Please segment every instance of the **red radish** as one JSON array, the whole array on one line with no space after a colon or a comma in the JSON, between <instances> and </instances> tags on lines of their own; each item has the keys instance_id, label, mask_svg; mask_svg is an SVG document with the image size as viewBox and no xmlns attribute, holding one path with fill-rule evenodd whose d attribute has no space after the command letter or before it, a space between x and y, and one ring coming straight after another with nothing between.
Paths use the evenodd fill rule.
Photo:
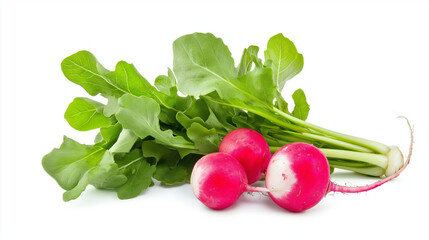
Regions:
<instances>
[{"instance_id":1,"label":"red radish","mask_svg":"<svg viewBox=\"0 0 429 240\"><path fill-rule=\"evenodd\" d=\"M248 183L251 184L257 181L262 177L262 173L266 170L271 156L270 148L263 136L256 131L251 129L244 128L240 128L232 131L225 136L221 143L218 151L230 154L239 161L244 168L248 179Z\"/></svg>"},{"instance_id":2,"label":"red radish","mask_svg":"<svg viewBox=\"0 0 429 240\"><path fill-rule=\"evenodd\" d=\"M268 194L273 200L277 204L281 207L294 212L298 212L306 210L314 206L321 201L324 196L330 192L357 193L367 191L377 187L389 181L398 176L406 167L410 163L413 145L413 131L408 121L411 134L411 142L408 157L402 168L392 175L370 185L353 187L338 185L330 181L330 171L329 164L325 155L317 148L311 144L303 143L292 143L284 146L274 153L267 169L266 180L266 186L269 190ZM389 158L402 157L400 151L397 147L391 149Z\"/></svg>"},{"instance_id":3,"label":"red radish","mask_svg":"<svg viewBox=\"0 0 429 240\"><path fill-rule=\"evenodd\" d=\"M266 192L266 188L259 188L248 185L245 171L242 165L232 156L226 153L211 153L198 160L193 169L190 182L193 191L196 197L204 204L208 207L213 209L220 210L228 207L235 203L236 201L244 191L262 192Z\"/></svg>"},{"instance_id":4,"label":"red radish","mask_svg":"<svg viewBox=\"0 0 429 240\"><path fill-rule=\"evenodd\" d=\"M274 153L268 166L266 177L266 185L269 190L269 194L275 203L288 210L297 212L306 210L317 204L325 195L330 183L330 168L326 157L320 150L312 145L305 143L292 143L284 146Z\"/></svg>"}]
</instances>

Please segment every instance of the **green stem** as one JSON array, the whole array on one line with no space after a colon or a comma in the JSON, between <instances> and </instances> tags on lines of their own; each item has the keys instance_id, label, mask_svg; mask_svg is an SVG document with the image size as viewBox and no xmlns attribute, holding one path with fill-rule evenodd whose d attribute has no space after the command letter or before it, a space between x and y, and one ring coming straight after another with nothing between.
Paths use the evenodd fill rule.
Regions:
<instances>
[{"instance_id":1,"label":"green stem","mask_svg":"<svg viewBox=\"0 0 429 240\"><path fill-rule=\"evenodd\" d=\"M367 148L361 146L346 142L335 139L328 137L311 133L300 133L289 131L284 131L282 132L286 135L290 135L303 139L303 141L308 140L310 140L306 142L312 142L317 141L331 145L339 147L350 150L361 152L373 153L373 151ZM274 136L281 138L281 139L285 139L283 135L278 134Z\"/></svg>"},{"instance_id":2,"label":"green stem","mask_svg":"<svg viewBox=\"0 0 429 240\"><path fill-rule=\"evenodd\" d=\"M330 160L329 162L331 167L347 170L362 174L372 176L376 176L378 177L383 175L385 170L381 168L376 166L364 167L351 167L340 165L332 164Z\"/></svg>"},{"instance_id":3,"label":"green stem","mask_svg":"<svg viewBox=\"0 0 429 240\"><path fill-rule=\"evenodd\" d=\"M124 169L125 168L138 161L143 159L143 157L139 157L134 160L118 168L118 170Z\"/></svg>"},{"instance_id":4,"label":"green stem","mask_svg":"<svg viewBox=\"0 0 429 240\"><path fill-rule=\"evenodd\" d=\"M299 136L292 135L276 134L272 134L273 137L280 140L284 142L290 143L295 142L303 142L310 143L312 142L307 140L309 139L304 139Z\"/></svg>"},{"instance_id":5,"label":"green stem","mask_svg":"<svg viewBox=\"0 0 429 240\"><path fill-rule=\"evenodd\" d=\"M272 146L276 145L274 146L283 145L281 146L288 144L288 142L279 141L279 139L275 139L270 136L264 136L264 137L267 142L269 146Z\"/></svg>"},{"instance_id":6,"label":"green stem","mask_svg":"<svg viewBox=\"0 0 429 240\"><path fill-rule=\"evenodd\" d=\"M339 159L343 159L347 160L358 161L368 163L372 165L378 166L384 169L386 169L388 164L388 160L387 156L381 154L367 153L359 152L344 150L332 149L320 148L320 150L324 153L326 157L330 158Z\"/></svg>"},{"instance_id":7,"label":"green stem","mask_svg":"<svg viewBox=\"0 0 429 240\"><path fill-rule=\"evenodd\" d=\"M188 149L193 150L199 150L194 146L196 145L190 144L170 144L170 146L172 146L176 148Z\"/></svg>"},{"instance_id":8,"label":"green stem","mask_svg":"<svg viewBox=\"0 0 429 240\"><path fill-rule=\"evenodd\" d=\"M300 126L306 127L317 131L326 135L334 137L339 140L347 142L365 147L373 150L379 153L383 154L387 154L391 148L381 143L374 141L345 134L326 129L313 124L309 123L285 113L277 108L273 107L274 112L294 123Z\"/></svg>"},{"instance_id":9,"label":"green stem","mask_svg":"<svg viewBox=\"0 0 429 240\"><path fill-rule=\"evenodd\" d=\"M356 161L366 163L375 166L377 166L383 169L386 169L388 164L388 160L387 156L380 154L368 153L351 151L347 150L331 149L323 148L319 148L325 155L328 158L339 159L343 159L352 161ZM270 147L270 150L273 152L277 151L281 147Z\"/></svg>"},{"instance_id":10,"label":"green stem","mask_svg":"<svg viewBox=\"0 0 429 240\"><path fill-rule=\"evenodd\" d=\"M221 101L219 101L211 97L205 96L199 96L209 101L219 104L239 109L245 110L260 116L286 129L287 129L299 132L307 132L309 131L301 126L300 126L293 124L292 124L288 121L284 121L284 119L279 119L275 114L271 114L270 112L266 113L258 110L256 109L250 108L247 106L240 106L228 103Z\"/></svg>"},{"instance_id":11,"label":"green stem","mask_svg":"<svg viewBox=\"0 0 429 240\"><path fill-rule=\"evenodd\" d=\"M215 128L217 134L222 136L223 137L227 135L228 133L228 132L221 130Z\"/></svg>"},{"instance_id":12,"label":"green stem","mask_svg":"<svg viewBox=\"0 0 429 240\"><path fill-rule=\"evenodd\" d=\"M258 115L284 128L295 131L300 132L309 132L306 129L296 125L292 124L287 121L282 120L275 117L259 111L256 111L252 109L244 109L246 110L253 113Z\"/></svg>"},{"instance_id":13,"label":"green stem","mask_svg":"<svg viewBox=\"0 0 429 240\"><path fill-rule=\"evenodd\" d=\"M369 149L361 146L346 142L331 138L319 135L308 133L302 133L303 136L326 143L340 147L347 149L361 152L365 152L369 153L374 152Z\"/></svg>"},{"instance_id":14,"label":"green stem","mask_svg":"<svg viewBox=\"0 0 429 240\"><path fill-rule=\"evenodd\" d=\"M346 160L342 160L330 158L327 160L329 160L330 166L336 165L335 166L339 167L337 168L345 167L362 168L370 167L374 167L375 166L364 162L352 161Z\"/></svg>"}]
</instances>

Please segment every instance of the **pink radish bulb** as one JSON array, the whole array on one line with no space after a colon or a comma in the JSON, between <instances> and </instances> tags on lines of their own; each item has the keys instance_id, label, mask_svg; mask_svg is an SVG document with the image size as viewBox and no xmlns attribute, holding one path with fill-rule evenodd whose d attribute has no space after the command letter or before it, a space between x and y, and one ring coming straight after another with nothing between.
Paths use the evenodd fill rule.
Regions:
<instances>
[{"instance_id":1,"label":"pink radish bulb","mask_svg":"<svg viewBox=\"0 0 429 240\"><path fill-rule=\"evenodd\" d=\"M251 184L257 181L261 178L263 173L266 169L271 158L271 154L269 146L263 136L256 131L251 129L244 128L240 128L232 131L225 136L221 143L219 148L219 152L227 153L231 155L239 161L244 168L247 175L248 183Z\"/></svg>"},{"instance_id":2,"label":"pink radish bulb","mask_svg":"<svg viewBox=\"0 0 429 240\"><path fill-rule=\"evenodd\" d=\"M303 211L312 207L322 200L326 193L330 182L330 168L326 157L320 150L312 145L305 143L292 143L284 146L275 152L267 168L266 181L266 186L269 191L269 195L276 204L290 211L298 212Z\"/></svg>"},{"instance_id":3,"label":"pink radish bulb","mask_svg":"<svg viewBox=\"0 0 429 240\"><path fill-rule=\"evenodd\" d=\"M218 153L210 153L198 160L193 169L190 181L194 195L204 204L208 207L217 210L224 209L234 204L244 191L262 192L266 192L265 188L252 187L247 184L247 179L245 171L242 165L232 156L226 153Z\"/></svg>"},{"instance_id":4,"label":"pink radish bulb","mask_svg":"<svg viewBox=\"0 0 429 240\"><path fill-rule=\"evenodd\" d=\"M406 167L409 163L411 158L413 137L411 132L411 143L407 160L401 169L392 175L374 183L364 186L351 187L338 185L330 181L330 172L328 160L320 150L311 144L303 143L292 143L284 146L275 152L267 168L266 181L266 186L269 192L268 193L275 203L281 207L290 211L297 212L306 210L314 206L321 201L324 196L329 192L357 193L367 191L375 188L397 177ZM394 155L398 155L397 152L400 153L399 149L392 149Z\"/></svg>"}]
</instances>

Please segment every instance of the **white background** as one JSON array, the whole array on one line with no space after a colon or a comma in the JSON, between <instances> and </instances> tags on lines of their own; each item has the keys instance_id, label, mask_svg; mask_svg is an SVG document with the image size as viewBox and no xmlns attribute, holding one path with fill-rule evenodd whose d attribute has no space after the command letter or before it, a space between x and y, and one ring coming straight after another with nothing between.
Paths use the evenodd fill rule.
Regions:
<instances>
[{"instance_id":1,"label":"white background","mask_svg":"<svg viewBox=\"0 0 429 240\"><path fill-rule=\"evenodd\" d=\"M428 156L424 154L429 145L428 137L429 23L429 3L414 1L358 1L354 2L298 1L294 2L282 1L170 1L39 1L3 0L0 7L0 54L1 58L0 131L0 239L203 239L274 239L308 239L312 237L335 239L404 239L418 236L423 239L428 237ZM69 127L63 117L66 107L76 96L88 96L82 88L68 81L61 73L60 64L63 58L83 49L93 52L105 67L112 70L117 61L124 60L135 64L140 73L151 81L172 66L172 42L179 36L197 31L213 33L224 40L237 60L243 49L251 44L260 45L262 54L269 37L280 32L293 41L305 58L305 67L298 76L286 84L284 95L289 100L291 92L302 87L307 94L311 109L308 121L334 130L400 146L406 156L410 139L406 124L397 115L406 115L415 126L415 149L410 166L399 178L370 192L359 194L330 194L315 207L303 213L293 214L278 207L267 198L257 194L244 196L232 207L224 211L210 211L194 197L188 184L172 187L156 185L132 200L118 200L114 192L96 190L90 187L77 200L66 203L62 201L62 189L42 169L41 160L44 155L61 144L63 134L90 145L96 132L78 132ZM378 179L340 172L332 176L335 181L352 185L368 184Z\"/></svg>"}]
</instances>

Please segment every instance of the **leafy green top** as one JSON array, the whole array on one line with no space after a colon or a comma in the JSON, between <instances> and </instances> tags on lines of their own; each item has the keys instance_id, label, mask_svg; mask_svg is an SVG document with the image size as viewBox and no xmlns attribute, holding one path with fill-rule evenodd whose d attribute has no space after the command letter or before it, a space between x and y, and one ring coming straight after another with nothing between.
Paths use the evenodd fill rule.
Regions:
<instances>
[{"instance_id":1,"label":"leafy green top","mask_svg":"<svg viewBox=\"0 0 429 240\"><path fill-rule=\"evenodd\" d=\"M45 156L42 161L43 167L58 183L66 191L63 196L65 201L76 199L90 183L98 188L115 189L119 198L123 199L135 197L143 190L153 185L153 179L168 184L174 184L189 180L193 165L203 155L217 150L221 140L229 131L243 126L261 131L269 142L276 145L284 143L273 137L273 133L283 130L299 132L302 128L294 123L280 118L274 109L279 108L284 112L302 120L307 118L309 109L304 92L300 89L293 94L294 108L290 114L287 105L280 93L284 86L285 82L300 72L303 66L303 59L291 41L280 34L274 36L268 42L264 63L258 56L259 47L253 45L245 49L240 61L236 68L230 51L221 39L209 33L196 33L180 37L173 44L174 58L173 71L169 69L168 74L157 77L153 86L130 64L123 61L118 62L114 71L105 69L89 51L80 51L64 59L61 65L64 75L72 82L81 86L92 96L100 94L108 100L107 105L84 97L75 98L66 110L65 118L74 129L81 131L100 129L93 145L81 144L65 136L62 145ZM181 97L178 91L188 96Z\"/></svg>"}]
</instances>

